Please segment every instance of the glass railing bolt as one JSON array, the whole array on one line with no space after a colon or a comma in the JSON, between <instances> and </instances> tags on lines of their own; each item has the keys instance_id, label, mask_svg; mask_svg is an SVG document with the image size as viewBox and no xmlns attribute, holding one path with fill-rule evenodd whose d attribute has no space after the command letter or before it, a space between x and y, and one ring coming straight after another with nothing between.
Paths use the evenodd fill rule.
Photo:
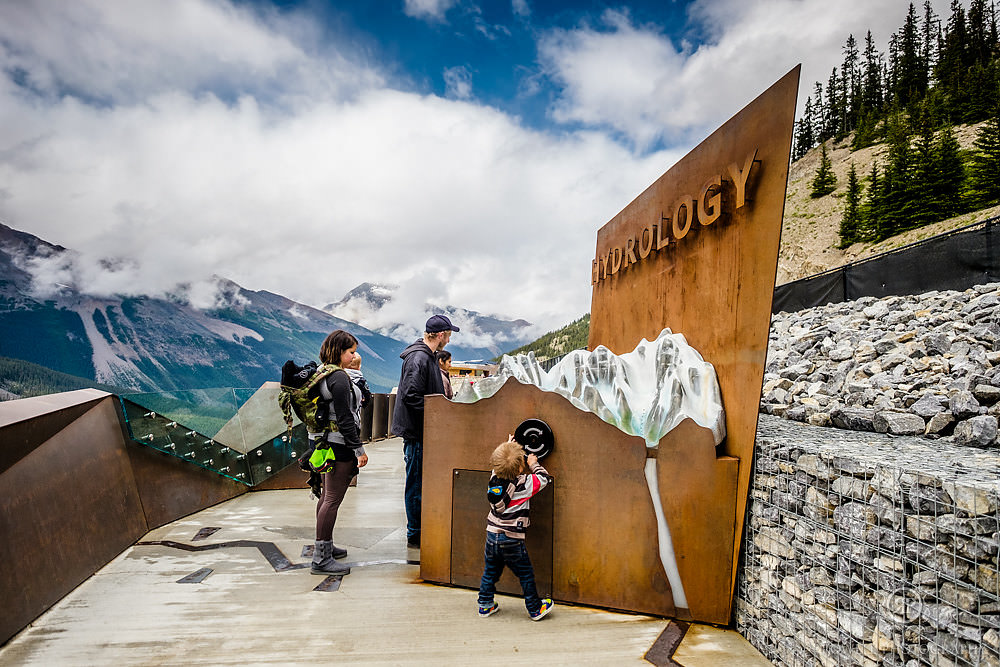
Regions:
<instances>
[{"instance_id":1,"label":"glass railing bolt","mask_svg":"<svg viewBox=\"0 0 1000 667\"><path fill-rule=\"evenodd\" d=\"M265 470L268 474L269 473L272 471L272 467L270 466L266 466Z\"/></svg>"},{"instance_id":2,"label":"glass railing bolt","mask_svg":"<svg viewBox=\"0 0 1000 667\"><path fill-rule=\"evenodd\" d=\"M166 450L167 449L173 450L176 449L176 444L172 442L170 442L165 445Z\"/></svg>"},{"instance_id":3,"label":"glass railing bolt","mask_svg":"<svg viewBox=\"0 0 1000 667\"><path fill-rule=\"evenodd\" d=\"M186 433L186 436L191 437L197 435L197 432L192 430Z\"/></svg>"},{"instance_id":4,"label":"glass railing bolt","mask_svg":"<svg viewBox=\"0 0 1000 667\"><path fill-rule=\"evenodd\" d=\"M169 422L166 426L169 428L174 428L178 426L178 423L175 421L171 421L173 422Z\"/></svg>"},{"instance_id":5,"label":"glass railing bolt","mask_svg":"<svg viewBox=\"0 0 1000 667\"><path fill-rule=\"evenodd\" d=\"M156 413L151 411L151 412L146 413L145 412L144 417L149 418L154 418L156 417Z\"/></svg>"},{"instance_id":6,"label":"glass railing bolt","mask_svg":"<svg viewBox=\"0 0 1000 667\"><path fill-rule=\"evenodd\" d=\"M150 433L143 437L144 440L148 440L151 441L154 439L154 435Z\"/></svg>"}]
</instances>

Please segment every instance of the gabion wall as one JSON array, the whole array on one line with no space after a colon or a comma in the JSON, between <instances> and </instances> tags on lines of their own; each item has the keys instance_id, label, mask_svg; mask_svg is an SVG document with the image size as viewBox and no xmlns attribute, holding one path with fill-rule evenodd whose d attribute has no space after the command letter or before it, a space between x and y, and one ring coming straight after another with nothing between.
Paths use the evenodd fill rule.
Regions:
<instances>
[{"instance_id":1,"label":"gabion wall","mask_svg":"<svg viewBox=\"0 0 1000 667\"><path fill-rule=\"evenodd\" d=\"M756 453L735 608L736 628L775 665L935 665L1000 665L1000 577L997 570L1000 539L1000 451L976 450L918 438L854 432L803 425L762 414L759 422Z\"/></svg>"}]
</instances>

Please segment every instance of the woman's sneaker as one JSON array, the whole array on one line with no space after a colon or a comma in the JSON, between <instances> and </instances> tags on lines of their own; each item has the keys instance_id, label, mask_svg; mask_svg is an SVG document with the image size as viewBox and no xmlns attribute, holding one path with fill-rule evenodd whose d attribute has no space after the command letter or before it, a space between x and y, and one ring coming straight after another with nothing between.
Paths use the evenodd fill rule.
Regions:
<instances>
[{"instance_id":1,"label":"woman's sneaker","mask_svg":"<svg viewBox=\"0 0 1000 667\"><path fill-rule=\"evenodd\" d=\"M541 608L535 613L529 613L531 620L538 621L550 612L554 606L554 602L549 597L541 600Z\"/></svg>"},{"instance_id":2,"label":"woman's sneaker","mask_svg":"<svg viewBox=\"0 0 1000 667\"><path fill-rule=\"evenodd\" d=\"M495 613L499 610L499 606L497 602L493 602L492 605L486 607L480 606L479 609L479 616L484 618L490 616Z\"/></svg>"}]
</instances>

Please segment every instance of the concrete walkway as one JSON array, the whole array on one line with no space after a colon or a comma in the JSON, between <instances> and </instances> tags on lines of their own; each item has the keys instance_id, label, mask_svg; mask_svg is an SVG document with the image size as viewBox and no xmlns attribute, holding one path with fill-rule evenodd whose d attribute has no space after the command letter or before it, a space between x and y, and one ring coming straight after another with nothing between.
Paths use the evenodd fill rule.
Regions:
<instances>
[{"instance_id":1,"label":"concrete walkway","mask_svg":"<svg viewBox=\"0 0 1000 667\"><path fill-rule=\"evenodd\" d=\"M317 664L426 665L487 663L497 665L540 664L641 665L655 643L661 654L666 640L656 641L670 623L665 619L558 604L551 614L537 624L529 620L520 598L498 595L501 612L485 620L476 615L476 591L424 583L419 578L419 550L406 548L402 499L403 464L400 439L389 439L367 446L371 461L342 505L334 536L337 545L348 549L353 572L341 581L309 574L302 548L312 544L315 506L307 490L252 492L153 531L81 585L0 650L0 665L310 665ZM685 667L770 664L736 632L692 624L672 658Z\"/></svg>"}]
</instances>

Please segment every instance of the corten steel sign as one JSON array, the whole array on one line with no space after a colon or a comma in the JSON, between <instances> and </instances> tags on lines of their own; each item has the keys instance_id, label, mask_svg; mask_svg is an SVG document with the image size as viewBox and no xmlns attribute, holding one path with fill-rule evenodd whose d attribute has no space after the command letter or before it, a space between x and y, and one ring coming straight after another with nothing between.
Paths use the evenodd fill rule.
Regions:
<instances>
[{"instance_id":1,"label":"corten steel sign","mask_svg":"<svg viewBox=\"0 0 1000 667\"><path fill-rule=\"evenodd\" d=\"M618 354L631 350L642 337L652 339L665 327L682 334L717 370L726 417L727 435L720 452L740 460L738 494L727 502L734 502L735 540L731 547L733 564L737 563L766 353L800 67L796 67L689 153L599 231L596 256L592 268L593 289L589 346L604 345ZM735 566L727 595L731 597L735 574Z\"/></svg>"},{"instance_id":2,"label":"corten steel sign","mask_svg":"<svg viewBox=\"0 0 1000 667\"><path fill-rule=\"evenodd\" d=\"M455 404L439 396L427 399L424 440L421 576L427 581L475 587L482 570L487 506L484 478L490 452L526 418L543 419L553 430L556 446L543 463L555 478L549 499L534 501L528 540L540 593L564 601L723 624L729 623L736 561L746 497L764 364L799 73L798 66L688 154L600 230L591 275L593 287L590 346L605 345L618 355L632 351L643 337L653 340L665 326L683 335L717 370L726 416L727 437L718 449L711 431L686 418L653 448L555 394L509 380L493 397L470 404ZM646 475L648 458L655 463L655 485L663 516L658 518ZM672 553L665 559L660 524L668 526ZM507 573L498 590L519 594L520 589ZM679 582L683 590L674 591L669 581Z\"/></svg>"}]
</instances>

